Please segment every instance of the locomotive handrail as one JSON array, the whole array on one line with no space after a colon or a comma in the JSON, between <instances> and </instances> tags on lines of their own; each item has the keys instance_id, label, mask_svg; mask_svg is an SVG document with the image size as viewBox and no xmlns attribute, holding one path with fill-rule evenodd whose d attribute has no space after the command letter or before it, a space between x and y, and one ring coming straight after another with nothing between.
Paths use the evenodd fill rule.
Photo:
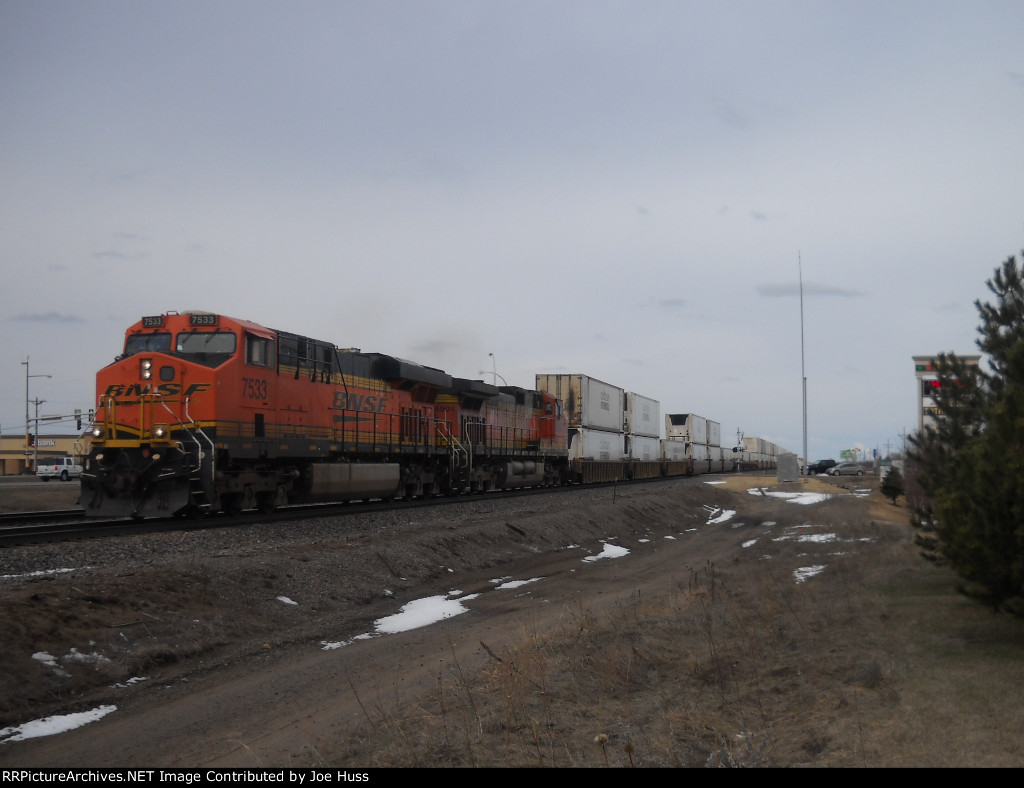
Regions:
<instances>
[{"instance_id":1,"label":"locomotive handrail","mask_svg":"<svg viewBox=\"0 0 1024 788\"><path fill-rule=\"evenodd\" d=\"M462 460L459 467L471 467L472 461L472 455L454 435L445 420L435 419L435 427L438 433L447 444L451 450L449 453L453 460L453 469L455 455L461 456Z\"/></svg>"},{"instance_id":2,"label":"locomotive handrail","mask_svg":"<svg viewBox=\"0 0 1024 788\"><path fill-rule=\"evenodd\" d=\"M472 461L472 455L454 435L448 426L448 422L440 419L435 419L435 428L437 432L449 447L448 455L449 459L449 483L454 490L456 482L456 469L466 469L467 477L464 481L469 482L468 475L471 475Z\"/></svg>"},{"instance_id":3,"label":"locomotive handrail","mask_svg":"<svg viewBox=\"0 0 1024 788\"><path fill-rule=\"evenodd\" d=\"M196 443L198 452L197 455L201 465L202 446L191 430L189 424L195 426L198 431L202 434L201 428L192 420L188 410L188 398L186 398L183 403L185 410L185 414L189 421L187 425L178 414L174 413L164 399L159 399L160 403L171 416L178 424L192 439Z\"/></svg>"},{"instance_id":4,"label":"locomotive handrail","mask_svg":"<svg viewBox=\"0 0 1024 788\"><path fill-rule=\"evenodd\" d=\"M194 427L196 432L206 440L210 446L209 458L210 482L212 487L213 481L216 477L215 469L216 455L214 442L205 433L199 423L192 419L189 409L190 397L186 397L183 401L185 416ZM198 450L197 459L199 462L199 471L202 472L203 466L203 457L204 453L198 439L196 439L197 448ZM182 425L191 436L193 433L189 428L183 424Z\"/></svg>"}]
</instances>

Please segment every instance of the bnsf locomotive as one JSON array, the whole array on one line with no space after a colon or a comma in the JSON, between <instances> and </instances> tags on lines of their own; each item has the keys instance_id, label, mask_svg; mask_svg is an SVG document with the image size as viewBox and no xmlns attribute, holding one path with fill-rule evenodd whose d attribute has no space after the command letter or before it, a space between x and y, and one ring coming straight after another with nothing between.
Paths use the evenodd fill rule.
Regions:
<instances>
[{"instance_id":1,"label":"bnsf locomotive","mask_svg":"<svg viewBox=\"0 0 1024 788\"><path fill-rule=\"evenodd\" d=\"M97 374L97 407L82 484L81 504L89 515L146 517L258 508L266 511L284 503L406 497L555 484L567 480L567 423L558 400L548 393L451 377L442 371L386 355L341 349L333 344L208 312L171 313L143 318L127 330L123 353Z\"/></svg>"}]
</instances>

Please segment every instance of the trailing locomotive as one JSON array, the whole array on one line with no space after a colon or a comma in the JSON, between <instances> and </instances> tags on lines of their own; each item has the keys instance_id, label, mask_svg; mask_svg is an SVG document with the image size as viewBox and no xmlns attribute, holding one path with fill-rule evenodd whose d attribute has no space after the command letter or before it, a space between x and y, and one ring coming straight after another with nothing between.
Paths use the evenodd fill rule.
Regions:
<instances>
[{"instance_id":1,"label":"trailing locomotive","mask_svg":"<svg viewBox=\"0 0 1024 788\"><path fill-rule=\"evenodd\" d=\"M725 471L752 467L749 458L724 454L712 459L691 441L658 441L656 423L649 416L658 403L625 393L617 406L598 405L609 416L594 420L583 412L585 376L563 376L566 390L551 376L537 376L535 391L465 379L388 355L338 348L334 344L207 312L170 312L143 318L126 330L123 353L97 373L97 406L81 483L81 504L89 516L144 518L257 508L266 511L287 503L403 498L522 487ZM589 450L595 438L618 446L605 455ZM591 380L601 398L614 388Z\"/></svg>"}]
</instances>

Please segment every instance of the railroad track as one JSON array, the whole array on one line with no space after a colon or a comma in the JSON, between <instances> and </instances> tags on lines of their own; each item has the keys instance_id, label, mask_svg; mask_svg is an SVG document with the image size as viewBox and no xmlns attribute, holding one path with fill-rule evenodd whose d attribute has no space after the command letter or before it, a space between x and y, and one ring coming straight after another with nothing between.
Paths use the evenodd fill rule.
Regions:
<instances>
[{"instance_id":1,"label":"railroad track","mask_svg":"<svg viewBox=\"0 0 1024 788\"><path fill-rule=\"evenodd\" d=\"M140 520L100 520L83 517L80 509L0 514L0 548L40 543L61 542L117 536L126 536L173 531L234 527L307 519L311 517L336 517L382 511L395 511L470 502L559 493L573 490L598 489L644 483L678 480L693 477L665 477L661 478L548 488L527 488L457 496L441 496L389 502L379 501L340 503L322 503L282 507L270 513L248 511L238 515L215 514L193 518L178 517Z\"/></svg>"}]
</instances>

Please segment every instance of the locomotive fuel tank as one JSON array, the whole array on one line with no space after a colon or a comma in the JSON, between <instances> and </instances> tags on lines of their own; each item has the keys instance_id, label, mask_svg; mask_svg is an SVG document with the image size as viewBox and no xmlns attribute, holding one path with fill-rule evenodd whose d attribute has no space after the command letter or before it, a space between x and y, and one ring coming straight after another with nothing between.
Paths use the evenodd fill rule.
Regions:
<instances>
[{"instance_id":1,"label":"locomotive fuel tank","mask_svg":"<svg viewBox=\"0 0 1024 788\"><path fill-rule=\"evenodd\" d=\"M398 497L400 490L400 466L396 463L341 463L317 463L309 466L305 485L301 484L295 498L304 502L363 500L378 498L388 500Z\"/></svg>"}]
</instances>

